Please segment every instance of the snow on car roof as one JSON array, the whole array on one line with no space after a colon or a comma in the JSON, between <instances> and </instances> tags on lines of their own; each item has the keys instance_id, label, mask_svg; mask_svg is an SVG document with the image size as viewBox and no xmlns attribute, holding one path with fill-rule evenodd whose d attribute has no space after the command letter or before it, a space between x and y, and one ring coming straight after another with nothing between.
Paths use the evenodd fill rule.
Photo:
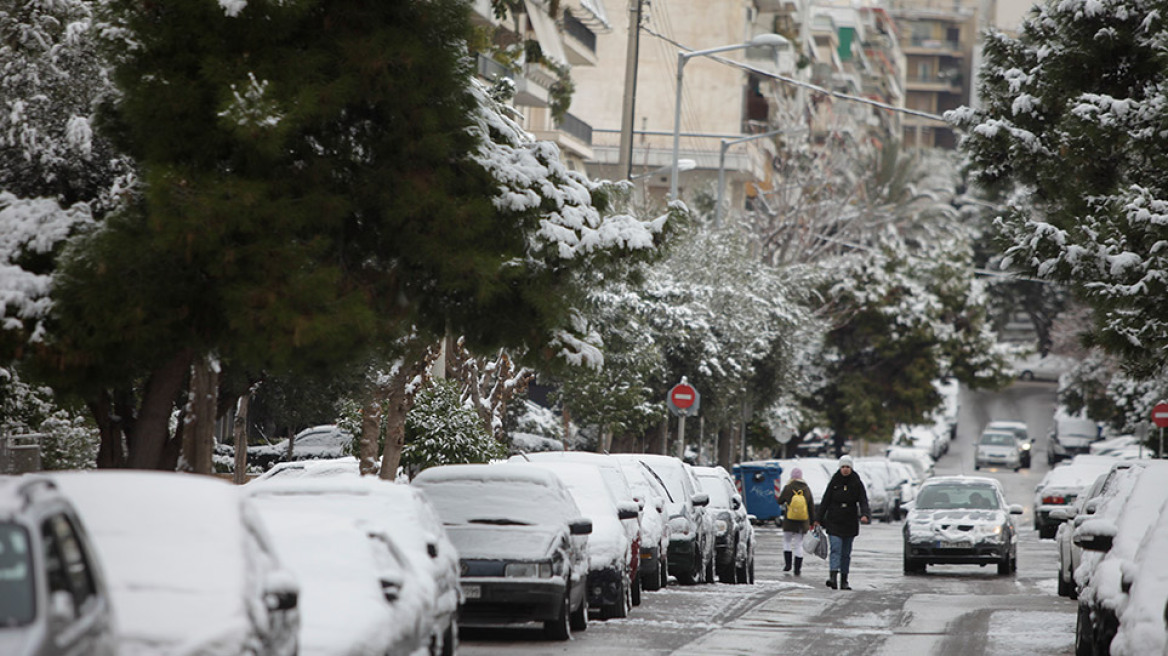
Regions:
<instances>
[{"instance_id":1,"label":"snow on car roof","mask_svg":"<svg viewBox=\"0 0 1168 656\"><path fill-rule=\"evenodd\" d=\"M462 464L434 467L424 470L414 477L413 484L423 486L436 482L473 480L483 482L508 481L523 482L548 486L557 486L556 476L547 471L516 463L497 463L495 464Z\"/></svg>"},{"instance_id":2,"label":"snow on car roof","mask_svg":"<svg viewBox=\"0 0 1168 656\"><path fill-rule=\"evenodd\" d=\"M1076 461L1062 464L1049 471L1044 477L1039 485L1044 489L1055 487L1084 488L1090 485L1102 474L1106 473L1118 460L1111 457L1104 460L1094 460L1078 461L1076 456Z\"/></svg>"}]
</instances>

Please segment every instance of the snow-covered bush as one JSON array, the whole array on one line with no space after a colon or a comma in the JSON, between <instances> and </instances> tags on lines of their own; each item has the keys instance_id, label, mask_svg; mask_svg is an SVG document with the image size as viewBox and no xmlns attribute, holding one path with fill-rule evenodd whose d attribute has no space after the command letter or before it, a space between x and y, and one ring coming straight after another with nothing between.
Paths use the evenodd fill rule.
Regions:
<instances>
[{"instance_id":1,"label":"snow-covered bush","mask_svg":"<svg viewBox=\"0 0 1168 656\"><path fill-rule=\"evenodd\" d=\"M402 452L401 465L409 470L416 471L439 465L467 463L482 463L507 456L506 448L492 437L474 409L459 402L460 390L457 383L446 381L435 381L434 385L419 393L414 406L406 417L406 443Z\"/></svg>"},{"instance_id":2,"label":"snow-covered bush","mask_svg":"<svg viewBox=\"0 0 1168 656\"><path fill-rule=\"evenodd\" d=\"M41 465L44 470L85 469L95 467L99 441L98 432L86 418L85 414L71 412L57 406L52 392L48 387L30 385L19 379L15 372L0 367L0 436L24 434L40 434Z\"/></svg>"}]
</instances>

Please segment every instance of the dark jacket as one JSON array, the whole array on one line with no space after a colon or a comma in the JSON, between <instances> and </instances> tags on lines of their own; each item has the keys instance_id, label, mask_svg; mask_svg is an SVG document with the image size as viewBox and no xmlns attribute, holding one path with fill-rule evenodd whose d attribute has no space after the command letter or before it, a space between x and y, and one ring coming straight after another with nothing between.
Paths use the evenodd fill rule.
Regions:
<instances>
[{"instance_id":1,"label":"dark jacket","mask_svg":"<svg viewBox=\"0 0 1168 656\"><path fill-rule=\"evenodd\" d=\"M850 475L844 476L838 471L831 478L819 505L817 519L828 534L843 537L854 537L858 535L860 517L871 517L865 488L859 475L853 471Z\"/></svg>"},{"instance_id":2,"label":"dark jacket","mask_svg":"<svg viewBox=\"0 0 1168 656\"><path fill-rule=\"evenodd\" d=\"M815 504L812 492L806 482L801 479L795 479L788 482L781 491L777 499L778 504L784 507L784 515L781 525L782 531L804 533L810 529L811 519L805 520L793 520L786 517L785 507L791 499L795 490L801 490L807 503L809 518L816 518Z\"/></svg>"}]
</instances>

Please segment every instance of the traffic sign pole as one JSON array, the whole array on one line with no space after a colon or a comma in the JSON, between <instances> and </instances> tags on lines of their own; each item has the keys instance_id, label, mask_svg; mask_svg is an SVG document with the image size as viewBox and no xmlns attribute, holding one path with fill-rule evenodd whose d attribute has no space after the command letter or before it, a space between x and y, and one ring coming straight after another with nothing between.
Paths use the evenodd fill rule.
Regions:
<instances>
[{"instance_id":1,"label":"traffic sign pole","mask_svg":"<svg viewBox=\"0 0 1168 656\"><path fill-rule=\"evenodd\" d=\"M685 434L686 414L679 414L678 421L677 457L684 460L685 440Z\"/></svg>"}]
</instances>

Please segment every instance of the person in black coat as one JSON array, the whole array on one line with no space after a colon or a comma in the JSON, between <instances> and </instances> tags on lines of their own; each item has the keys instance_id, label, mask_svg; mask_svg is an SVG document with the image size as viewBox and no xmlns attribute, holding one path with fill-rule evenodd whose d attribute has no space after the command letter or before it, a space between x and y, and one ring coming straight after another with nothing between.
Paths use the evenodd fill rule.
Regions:
<instances>
[{"instance_id":1,"label":"person in black coat","mask_svg":"<svg viewBox=\"0 0 1168 656\"><path fill-rule=\"evenodd\" d=\"M784 507L784 515L781 525L783 537L784 572L791 571L794 565L794 575L800 576L804 556L803 537L810 528L815 517L815 503L811 489L804 480L801 469L796 467L791 470L790 479L781 491L777 499L778 504ZM791 502L797 491L801 494L806 504L807 515L805 519L793 519Z\"/></svg>"},{"instance_id":2,"label":"person in black coat","mask_svg":"<svg viewBox=\"0 0 1168 656\"><path fill-rule=\"evenodd\" d=\"M829 577L825 584L832 589L837 589L837 576L839 589L850 590L849 577L852 544L859 531L859 524L868 524L870 520L870 510L865 487L858 474L854 471L852 457L844 454L839 461L839 469L833 476L826 489L818 507L818 522L828 534L830 544Z\"/></svg>"}]
</instances>

